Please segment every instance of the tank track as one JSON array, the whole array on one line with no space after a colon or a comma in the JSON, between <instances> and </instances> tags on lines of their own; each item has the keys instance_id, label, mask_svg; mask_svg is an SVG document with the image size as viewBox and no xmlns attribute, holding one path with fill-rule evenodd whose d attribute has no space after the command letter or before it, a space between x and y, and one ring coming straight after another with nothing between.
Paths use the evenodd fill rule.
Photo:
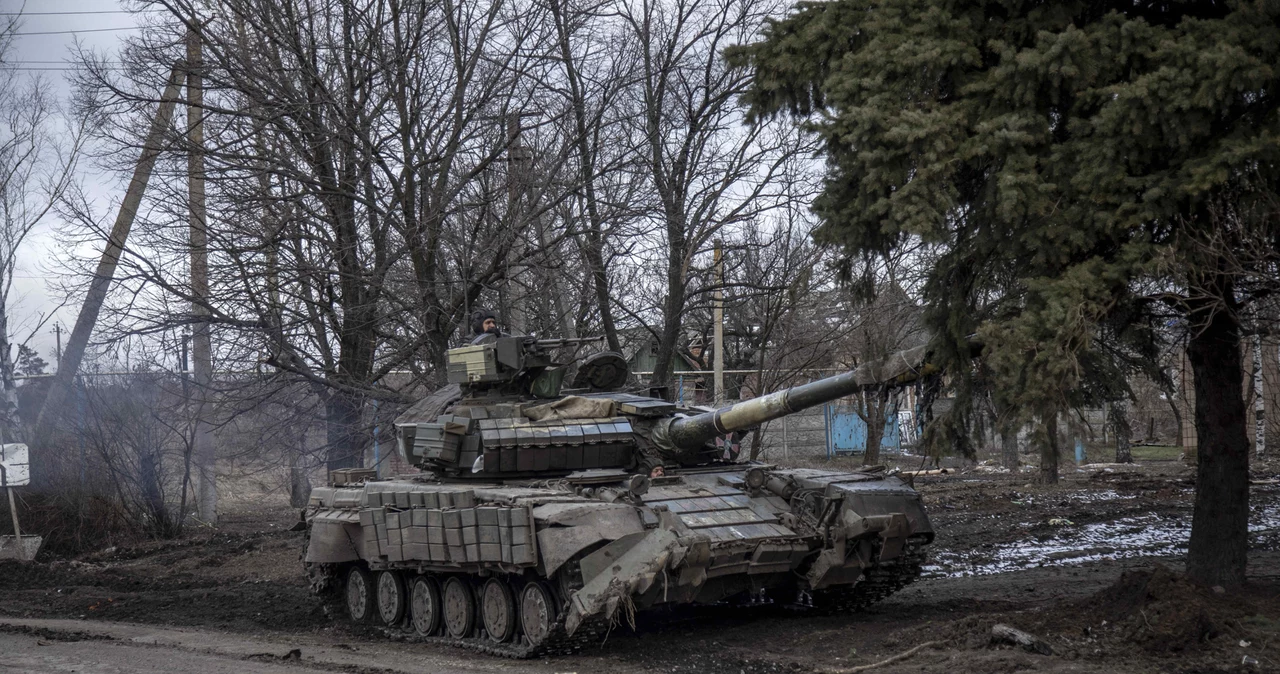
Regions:
<instances>
[{"instance_id":1,"label":"tank track","mask_svg":"<svg viewBox=\"0 0 1280 674\"><path fill-rule=\"evenodd\" d=\"M311 593L320 599L325 616L333 620L345 619L344 609L342 605L341 584L338 573L339 565L318 563L304 563L309 582Z\"/></svg>"},{"instance_id":2,"label":"tank track","mask_svg":"<svg viewBox=\"0 0 1280 674\"><path fill-rule=\"evenodd\" d=\"M518 659L573 654L590 645L602 643L611 626L606 620L596 617L585 620L572 635L567 634L564 623L567 614L563 607L559 612L550 637L536 646L526 642L498 643L488 639L478 627L477 636L459 639L449 636L423 636L415 633L410 625L408 616L397 626L391 627L351 623L346 615L341 593L340 564L307 564L312 592L320 598L326 615L332 619L342 621L346 624L370 629L394 641L431 644L455 647L494 656Z\"/></svg>"},{"instance_id":3,"label":"tank track","mask_svg":"<svg viewBox=\"0 0 1280 674\"><path fill-rule=\"evenodd\" d=\"M901 556L873 566L863 571L863 579L854 585L818 591L814 593L814 611L824 614L840 614L860 611L882 600L913 582L921 575L926 558L923 541L915 539L908 541Z\"/></svg>"},{"instance_id":4,"label":"tank track","mask_svg":"<svg viewBox=\"0 0 1280 674\"><path fill-rule=\"evenodd\" d=\"M496 643L483 636L458 639L446 636L421 636L404 627L391 628L383 627L376 629L394 640L415 643L422 643L456 647L493 656L515 659L526 659L546 656L569 655L576 653L588 646L601 643L608 627L604 620L591 620L581 623L573 635L567 635L564 626L564 611L561 611L551 637L536 646L523 641L519 643Z\"/></svg>"}]
</instances>

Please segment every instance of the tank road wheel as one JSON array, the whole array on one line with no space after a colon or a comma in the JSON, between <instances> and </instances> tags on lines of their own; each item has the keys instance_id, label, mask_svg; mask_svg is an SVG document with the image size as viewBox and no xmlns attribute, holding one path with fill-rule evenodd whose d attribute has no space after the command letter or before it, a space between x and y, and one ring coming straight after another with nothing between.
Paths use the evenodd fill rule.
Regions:
<instances>
[{"instance_id":1,"label":"tank road wheel","mask_svg":"<svg viewBox=\"0 0 1280 674\"><path fill-rule=\"evenodd\" d=\"M410 596L410 614L414 630L420 635L427 636L435 634L440 626L441 618L441 598L436 582L431 578L424 576L420 576L413 581Z\"/></svg>"},{"instance_id":2,"label":"tank road wheel","mask_svg":"<svg viewBox=\"0 0 1280 674\"><path fill-rule=\"evenodd\" d=\"M466 580L456 575L446 580L443 586L443 617L446 630L451 637L458 638L466 638L471 634L475 626L476 611L473 593Z\"/></svg>"},{"instance_id":3,"label":"tank road wheel","mask_svg":"<svg viewBox=\"0 0 1280 674\"><path fill-rule=\"evenodd\" d=\"M490 639L498 643L510 641L515 635L517 624L516 604L514 594L508 584L497 578L490 578L484 585L481 592L481 611L484 627Z\"/></svg>"},{"instance_id":4,"label":"tank road wheel","mask_svg":"<svg viewBox=\"0 0 1280 674\"><path fill-rule=\"evenodd\" d=\"M520 594L520 615L521 627L530 644L536 646L548 639L557 616L556 605L550 589L545 583L534 580L526 584Z\"/></svg>"},{"instance_id":5,"label":"tank road wheel","mask_svg":"<svg viewBox=\"0 0 1280 674\"><path fill-rule=\"evenodd\" d=\"M388 626L394 626L403 618L405 611L405 590L404 583L399 573L392 571L382 571L377 574L376 581L376 592L378 613L383 623Z\"/></svg>"},{"instance_id":6,"label":"tank road wheel","mask_svg":"<svg viewBox=\"0 0 1280 674\"><path fill-rule=\"evenodd\" d=\"M352 566L347 575L345 589L345 602L348 615L355 623L363 623L370 620L374 612L374 593L372 579L370 573L360 566Z\"/></svg>"}]
</instances>

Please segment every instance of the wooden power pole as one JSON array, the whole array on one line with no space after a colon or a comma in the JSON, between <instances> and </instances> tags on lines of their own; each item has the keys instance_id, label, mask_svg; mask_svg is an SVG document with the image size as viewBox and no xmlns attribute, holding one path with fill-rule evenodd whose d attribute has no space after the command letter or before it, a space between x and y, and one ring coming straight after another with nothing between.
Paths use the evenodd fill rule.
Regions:
<instances>
[{"instance_id":1,"label":"wooden power pole","mask_svg":"<svg viewBox=\"0 0 1280 674\"><path fill-rule=\"evenodd\" d=\"M537 196L533 189L534 150L523 142L522 118L536 116L536 113L511 113L507 118L508 150L508 218L511 224L513 241L501 294L504 311L502 317L517 334L529 334L535 327L534 313L537 308L547 309L546 305L537 306L537 300L550 300L550 308L563 338L572 338L574 333L558 273L559 265L547 264L553 262L546 229L546 218L541 217ZM540 322L544 328L553 322L540 315ZM530 227L534 236L531 242L525 233ZM515 260L516 273L511 273L511 260ZM530 251L532 243L538 247Z\"/></svg>"},{"instance_id":2,"label":"wooden power pole","mask_svg":"<svg viewBox=\"0 0 1280 674\"><path fill-rule=\"evenodd\" d=\"M105 300L126 241L161 148L162 136L170 124L181 88L184 65L179 63L174 68L161 98L135 169L77 319L58 362L58 368L37 418L34 442L37 448L45 448L54 421L63 413L62 407L68 390L79 369L90 337Z\"/></svg>"},{"instance_id":3,"label":"wooden power pole","mask_svg":"<svg viewBox=\"0 0 1280 674\"><path fill-rule=\"evenodd\" d=\"M526 203L529 169L532 162L532 151L522 143L521 113L511 113L507 118L508 156L507 182L508 198L508 219L512 241L501 289L501 318L515 334L528 334L529 330L527 289L530 285L527 258L529 254L526 242L517 223L518 215Z\"/></svg>"},{"instance_id":4,"label":"wooden power pole","mask_svg":"<svg viewBox=\"0 0 1280 674\"><path fill-rule=\"evenodd\" d=\"M189 27L187 35L187 69L186 73L189 200L189 219L190 265L193 325L191 350L196 401L196 416L192 450L193 462L198 479L196 504L199 518L209 524L217 521L217 491L215 471L216 460L211 428L207 420L212 379L212 364L208 301L209 290L207 233L203 139L203 96L201 70L203 66L201 40L197 30Z\"/></svg>"}]
</instances>

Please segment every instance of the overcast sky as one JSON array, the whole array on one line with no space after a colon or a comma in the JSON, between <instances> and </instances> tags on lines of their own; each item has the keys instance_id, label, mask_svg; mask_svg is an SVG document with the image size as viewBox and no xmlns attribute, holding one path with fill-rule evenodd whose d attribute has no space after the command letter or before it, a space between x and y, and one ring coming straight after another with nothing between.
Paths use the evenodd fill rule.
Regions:
<instances>
[{"instance_id":1,"label":"overcast sky","mask_svg":"<svg viewBox=\"0 0 1280 674\"><path fill-rule=\"evenodd\" d=\"M23 12L9 65L18 69L24 76L43 77L52 83L61 98L70 93L66 81L67 63L74 45L110 54L136 23L118 0L0 0L0 13ZM52 233L58 223L49 220L27 242L20 255L11 301L13 336L20 340L27 339L38 315L56 308L46 289L48 265L44 263L54 250ZM116 176L101 176L91 171L84 175L87 190L98 198L98 211L114 219L114 206L122 195L117 193L120 183ZM29 342L52 364L55 339L50 326L46 325ZM55 316L65 329L74 322L79 306L61 309Z\"/></svg>"}]
</instances>

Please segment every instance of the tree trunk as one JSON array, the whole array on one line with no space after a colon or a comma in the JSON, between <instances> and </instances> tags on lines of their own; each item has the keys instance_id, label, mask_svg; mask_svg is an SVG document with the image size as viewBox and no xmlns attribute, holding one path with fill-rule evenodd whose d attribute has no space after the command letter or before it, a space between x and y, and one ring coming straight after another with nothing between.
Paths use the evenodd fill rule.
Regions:
<instances>
[{"instance_id":1,"label":"tree trunk","mask_svg":"<svg viewBox=\"0 0 1280 674\"><path fill-rule=\"evenodd\" d=\"M862 463L867 466L878 465L880 461L880 446L883 438L884 420L883 410L877 411L873 406L867 417L866 447Z\"/></svg>"},{"instance_id":2,"label":"tree trunk","mask_svg":"<svg viewBox=\"0 0 1280 674\"><path fill-rule=\"evenodd\" d=\"M299 447L299 451L290 452L289 461L290 495L290 507L299 508L305 507L308 503L312 487L306 471L302 464Z\"/></svg>"},{"instance_id":3,"label":"tree trunk","mask_svg":"<svg viewBox=\"0 0 1280 674\"><path fill-rule=\"evenodd\" d=\"M1018 432L1016 428L1006 428L1000 432L1000 436L1002 456L1002 466L1011 470L1016 470L1019 465L1018 442Z\"/></svg>"},{"instance_id":4,"label":"tree trunk","mask_svg":"<svg viewBox=\"0 0 1280 674\"><path fill-rule=\"evenodd\" d=\"M603 236L597 223L593 222L588 224L587 239L584 250L590 268L596 306L601 318L601 324L609 350L620 353L622 349L617 333L616 323L612 313L608 278L603 258Z\"/></svg>"},{"instance_id":5,"label":"tree trunk","mask_svg":"<svg viewBox=\"0 0 1280 674\"><path fill-rule=\"evenodd\" d=\"M1166 391L1166 398L1174 418L1175 426L1175 435L1174 446L1183 446L1184 442L1182 429L1183 425L1181 409L1178 403L1178 399L1176 391Z\"/></svg>"},{"instance_id":6,"label":"tree trunk","mask_svg":"<svg viewBox=\"0 0 1280 674\"><path fill-rule=\"evenodd\" d=\"M604 260L604 240L601 215L595 188L596 178L595 151L591 145L592 125L588 120L585 97L571 43L571 29L565 19L560 2L551 2L550 7L556 22L561 57L570 91L576 134L575 142L579 156L579 169L587 220L583 250L589 269L597 307L609 350L622 352L612 311L608 278Z\"/></svg>"},{"instance_id":7,"label":"tree trunk","mask_svg":"<svg viewBox=\"0 0 1280 674\"><path fill-rule=\"evenodd\" d=\"M0 303L0 439L4 442L21 442L23 438L21 423L14 362L12 358L12 346L8 338L8 328L6 308Z\"/></svg>"},{"instance_id":8,"label":"tree trunk","mask_svg":"<svg viewBox=\"0 0 1280 674\"><path fill-rule=\"evenodd\" d=\"M1057 414L1055 413L1046 418L1043 422L1043 429L1044 437L1041 445L1040 468L1040 482L1048 485L1057 485L1059 477L1058 467L1059 455Z\"/></svg>"},{"instance_id":9,"label":"tree trunk","mask_svg":"<svg viewBox=\"0 0 1280 674\"><path fill-rule=\"evenodd\" d=\"M1262 446L1273 451L1280 446L1280 335L1268 334L1261 338L1261 366L1263 383L1262 388L1264 400L1264 433Z\"/></svg>"},{"instance_id":10,"label":"tree trunk","mask_svg":"<svg viewBox=\"0 0 1280 674\"><path fill-rule=\"evenodd\" d=\"M326 464L329 471L345 468L357 468L363 466L363 456L359 430L361 419L360 403L352 393L336 390L331 392L326 403L326 439L328 444Z\"/></svg>"},{"instance_id":11,"label":"tree trunk","mask_svg":"<svg viewBox=\"0 0 1280 674\"><path fill-rule=\"evenodd\" d=\"M1131 446L1131 431L1128 418L1128 401L1120 400L1112 403L1110 413L1110 420L1115 439L1116 454L1115 463L1132 463Z\"/></svg>"},{"instance_id":12,"label":"tree trunk","mask_svg":"<svg viewBox=\"0 0 1280 674\"><path fill-rule=\"evenodd\" d=\"M758 459L762 446L762 430L758 427L751 431L751 440L749 454L749 458L752 462Z\"/></svg>"},{"instance_id":13,"label":"tree trunk","mask_svg":"<svg viewBox=\"0 0 1280 674\"><path fill-rule=\"evenodd\" d=\"M165 505L161 483L159 460L152 452L142 451L139 457L139 483L142 499L154 523L154 534L161 536L167 536L173 533L170 528L168 513Z\"/></svg>"},{"instance_id":14,"label":"tree trunk","mask_svg":"<svg viewBox=\"0 0 1280 674\"><path fill-rule=\"evenodd\" d=\"M1241 373L1240 326L1234 308L1207 303L1191 312L1191 333L1187 354L1194 374L1195 402L1195 425L1198 438L1197 463L1197 485L1186 571L1192 579L1207 585L1235 586L1244 583L1246 566L1248 506L1248 445L1245 431L1246 417ZM1211 295L1231 304L1234 293L1233 283L1220 276L1212 282Z\"/></svg>"},{"instance_id":15,"label":"tree trunk","mask_svg":"<svg viewBox=\"0 0 1280 674\"><path fill-rule=\"evenodd\" d=\"M650 380L652 386L667 386L671 380L675 358L681 335L681 320L683 312L683 295L684 289L677 275L669 278L668 291L669 295L664 305L664 321L653 373Z\"/></svg>"},{"instance_id":16,"label":"tree trunk","mask_svg":"<svg viewBox=\"0 0 1280 674\"><path fill-rule=\"evenodd\" d=\"M866 413L864 420L867 426L866 443L863 461L863 465L870 466L880 464L880 451L886 422L887 392L883 389L874 393L868 392L862 396Z\"/></svg>"},{"instance_id":17,"label":"tree trunk","mask_svg":"<svg viewBox=\"0 0 1280 674\"><path fill-rule=\"evenodd\" d=\"M1259 374L1256 359L1257 354L1255 349L1256 343L1252 338L1241 338L1241 360L1244 394L1245 412L1246 416L1245 429L1248 446L1251 450L1256 446L1259 417L1257 409L1257 405L1260 400L1260 393L1257 380Z\"/></svg>"}]
</instances>

